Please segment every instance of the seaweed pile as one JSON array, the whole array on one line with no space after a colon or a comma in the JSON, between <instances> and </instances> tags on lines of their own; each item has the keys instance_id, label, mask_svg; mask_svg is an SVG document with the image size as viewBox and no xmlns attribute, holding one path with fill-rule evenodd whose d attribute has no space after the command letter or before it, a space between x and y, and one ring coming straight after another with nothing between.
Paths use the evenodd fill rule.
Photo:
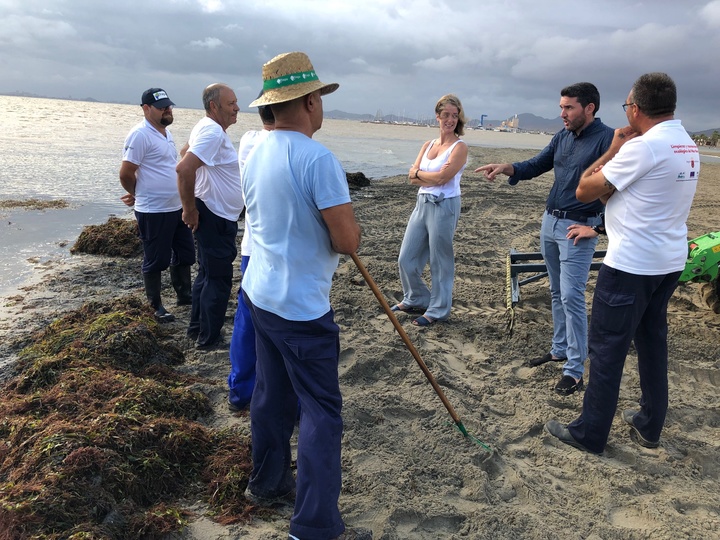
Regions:
<instances>
[{"instance_id":1,"label":"seaweed pile","mask_svg":"<svg viewBox=\"0 0 720 540\"><path fill-rule=\"evenodd\" d=\"M182 352L154 321L150 307L138 296L130 296L104 304L91 302L57 320L35 335L21 354L17 375L0 388L0 539L153 539L182 528L192 516L178 501L203 499L212 517L225 524L249 520L253 506L242 496L251 467L249 434L240 430L213 431L201 423L213 410L201 387L212 382L174 369L184 360Z\"/></svg>"},{"instance_id":2,"label":"seaweed pile","mask_svg":"<svg viewBox=\"0 0 720 540\"><path fill-rule=\"evenodd\" d=\"M138 235L138 227L135 219L123 219L111 216L105 224L93 225L84 227L76 242L71 249L70 253L80 253L126 257L132 257L142 255L142 245Z\"/></svg>"},{"instance_id":3,"label":"seaweed pile","mask_svg":"<svg viewBox=\"0 0 720 540\"><path fill-rule=\"evenodd\" d=\"M29 199L21 200L10 199L0 200L0 207L5 208L23 208L31 210L62 209L69 207L67 201L61 199L57 200L43 200L32 198Z\"/></svg>"}]
</instances>

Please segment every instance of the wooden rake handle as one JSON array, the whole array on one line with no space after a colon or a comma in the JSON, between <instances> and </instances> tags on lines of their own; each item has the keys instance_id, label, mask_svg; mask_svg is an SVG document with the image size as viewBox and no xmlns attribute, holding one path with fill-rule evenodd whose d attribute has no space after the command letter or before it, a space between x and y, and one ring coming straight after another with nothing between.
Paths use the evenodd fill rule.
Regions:
<instances>
[{"instance_id":1,"label":"wooden rake handle","mask_svg":"<svg viewBox=\"0 0 720 540\"><path fill-rule=\"evenodd\" d=\"M462 424L462 422L424 362L402 326L398 320L372 278L355 252L350 255L387 315L403 341L439 397L463 435L467 436L467 432Z\"/></svg>"}]
</instances>

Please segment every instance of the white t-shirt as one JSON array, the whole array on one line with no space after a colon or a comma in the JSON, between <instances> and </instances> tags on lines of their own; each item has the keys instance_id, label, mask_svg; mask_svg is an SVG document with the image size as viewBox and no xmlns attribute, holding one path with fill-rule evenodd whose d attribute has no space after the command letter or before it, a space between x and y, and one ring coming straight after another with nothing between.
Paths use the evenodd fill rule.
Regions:
<instances>
[{"instance_id":1,"label":"white t-shirt","mask_svg":"<svg viewBox=\"0 0 720 540\"><path fill-rule=\"evenodd\" d=\"M271 131L264 129L262 130L252 130L245 133L242 137L239 144L238 153L239 168L242 182L244 167L251 150L264 140ZM245 228L241 244L241 256L250 256L252 252L252 244L250 228L247 223L247 216L245 222Z\"/></svg>"},{"instance_id":2,"label":"white t-shirt","mask_svg":"<svg viewBox=\"0 0 720 540\"><path fill-rule=\"evenodd\" d=\"M177 184L176 167L178 155L174 141L170 131L166 130L166 136L163 135L145 119L132 128L125 140L124 146L123 159L138 166L136 175L135 198L135 210L142 213L157 213L177 211L182 207Z\"/></svg>"},{"instance_id":3,"label":"white t-shirt","mask_svg":"<svg viewBox=\"0 0 720 540\"><path fill-rule=\"evenodd\" d=\"M242 286L254 305L288 320L307 321L319 318L330 310L329 294L333 276L338 264L339 254L333 250L328 229L321 214L321 210L351 202L346 175L339 162L326 147L303 134L295 131L273 130L250 154L244 169L243 189L247 206L246 219L252 232L253 250L246 273L243 277Z\"/></svg>"},{"instance_id":4,"label":"white t-shirt","mask_svg":"<svg viewBox=\"0 0 720 540\"><path fill-rule=\"evenodd\" d=\"M237 154L228 135L217 122L208 117L203 117L192 130L189 140L189 150L205 164L196 171L195 196L203 201L211 212L223 218L232 221L237 221L244 205L241 186Z\"/></svg>"},{"instance_id":5,"label":"white t-shirt","mask_svg":"<svg viewBox=\"0 0 720 540\"><path fill-rule=\"evenodd\" d=\"M602 168L603 176L618 189L609 199L606 207L605 222L608 238L608 249L603 262L612 268L638 275L662 275L683 270L688 254L686 222L697 184L700 166L698 149L678 120L669 120L654 126L644 134L625 143L612 160Z\"/></svg>"}]
</instances>

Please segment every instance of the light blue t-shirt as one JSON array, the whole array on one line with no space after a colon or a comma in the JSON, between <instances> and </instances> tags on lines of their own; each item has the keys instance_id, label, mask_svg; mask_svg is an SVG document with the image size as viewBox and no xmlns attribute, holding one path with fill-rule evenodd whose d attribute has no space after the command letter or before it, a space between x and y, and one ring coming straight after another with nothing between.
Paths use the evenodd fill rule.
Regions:
<instances>
[{"instance_id":1,"label":"light blue t-shirt","mask_svg":"<svg viewBox=\"0 0 720 540\"><path fill-rule=\"evenodd\" d=\"M247 219L254 243L248 267L243 277L242 287L254 305L288 320L307 321L319 318L330 310L329 295L333 276L340 256L332 249L329 233L320 211L335 206L351 202L345 171L333 154L321 144L299 132L280 130L274 130L251 153L245 165L243 183Z\"/></svg>"}]
</instances>

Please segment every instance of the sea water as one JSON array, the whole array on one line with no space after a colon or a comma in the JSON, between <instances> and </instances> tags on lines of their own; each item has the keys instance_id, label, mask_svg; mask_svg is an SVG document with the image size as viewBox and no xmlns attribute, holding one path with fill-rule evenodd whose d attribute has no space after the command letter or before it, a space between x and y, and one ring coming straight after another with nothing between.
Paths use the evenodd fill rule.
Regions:
<instances>
[{"instance_id":1,"label":"sea water","mask_svg":"<svg viewBox=\"0 0 720 540\"><path fill-rule=\"evenodd\" d=\"M129 130L143 118L141 106L51 99L0 96L0 200L62 200L68 203L67 208L38 210L0 207L0 296L11 294L38 274L38 270L70 256L69 250L85 225L104 223L110 215L127 216L133 212L119 200L124 193L118 178L124 140ZM361 172L374 180L407 173L423 143L438 135L437 127L367 123L347 120L325 119L322 129L313 136L336 155L347 172ZM468 144L492 147L543 148L551 138L547 135L468 130L463 138ZM185 144L192 128L204 115L204 110L175 108L171 131L179 150ZM243 133L248 130L262 128L258 114L239 113L237 123L229 128L228 132L236 148Z\"/></svg>"}]
</instances>

